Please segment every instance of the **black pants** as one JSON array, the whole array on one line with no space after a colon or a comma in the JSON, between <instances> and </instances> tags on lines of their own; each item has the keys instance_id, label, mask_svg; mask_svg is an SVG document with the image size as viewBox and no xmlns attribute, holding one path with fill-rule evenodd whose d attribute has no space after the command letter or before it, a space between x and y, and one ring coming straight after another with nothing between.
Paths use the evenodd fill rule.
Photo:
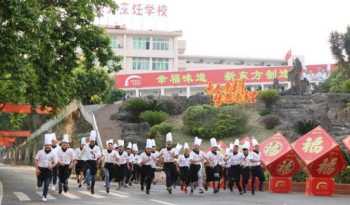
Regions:
<instances>
[{"instance_id":1,"label":"black pants","mask_svg":"<svg viewBox=\"0 0 350 205\"><path fill-rule=\"evenodd\" d=\"M63 192L62 191L62 187L65 193L66 192L68 191L68 181L71 171L69 168L69 165L59 165L58 168L59 187L59 193Z\"/></svg>"},{"instance_id":2,"label":"black pants","mask_svg":"<svg viewBox=\"0 0 350 205\"><path fill-rule=\"evenodd\" d=\"M234 165L229 168L228 169L228 176L229 186L232 191L234 185L236 185L236 186L241 194L242 190L242 188L240 183L241 179L241 166L239 165ZM248 178L249 180L249 177Z\"/></svg>"},{"instance_id":3,"label":"black pants","mask_svg":"<svg viewBox=\"0 0 350 205\"><path fill-rule=\"evenodd\" d=\"M39 167L40 173L38 177L37 185L38 187L42 187L43 184L43 197L47 198L48 189L52 176L52 171L47 168L43 168Z\"/></svg>"},{"instance_id":4,"label":"black pants","mask_svg":"<svg viewBox=\"0 0 350 205\"><path fill-rule=\"evenodd\" d=\"M198 172L200 171L201 165L191 164L190 167L190 183L193 183L198 182Z\"/></svg>"},{"instance_id":5,"label":"black pants","mask_svg":"<svg viewBox=\"0 0 350 205\"><path fill-rule=\"evenodd\" d=\"M190 168L185 166L186 167L180 167L180 179L182 183L182 185L188 186L190 181Z\"/></svg>"},{"instance_id":6,"label":"black pants","mask_svg":"<svg viewBox=\"0 0 350 205\"><path fill-rule=\"evenodd\" d=\"M255 181L257 177L259 180L259 191L262 191L263 189L263 184L265 180L265 177L262 169L261 166L252 166L251 169L251 173L252 179L251 184L252 182L252 191L255 192Z\"/></svg>"},{"instance_id":7,"label":"black pants","mask_svg":"<svg viewBox=\"0 0 350 205\"><path fill-rule=\"evenodd\" d=\"M153 169L151 165L143 165L141 168L141 182L140 180L141 187L143 187L145 183L146 187L146 190L150 191L149 190L151 189L151 185L153 181L154 177L154 167Z\"/></svg>"},{"instance_id":8,"label":"black pants","mask_svg":"<svg viewBox=\"0 0 350 205\"><path fill-rule=\"evenodd\" d=\"M125 180L126 183L130 183L131 181L132 176L133 172L133 165L131 164L127 164L127 166Z\"/></svg>"},{"instance_id":9,"label":"black pants","mask_svg":"<svg viewBox=\"0 0 350 205\"><path fill-rule=\"evenodd\" d=\"M250 172L250 167L242 167L241 170L243 189L244 192L246 192L250 176L251 170Z\"/></svg>"},{"instance_id":10,"label":"black pants","mask_svg":"<svg viewBox=\"0 0 350 205\"><path fill-rule=\"evenodd\" d=\"M163 168L166 175L166 185L168 188L173 186L176 182L178 174L177 171L176 166L174 162L165 162Z\"/></svg>"},{"instance_id":11,"label":"black pants","mask_svg":"<svg viewBox=\"0 0 350 205\"><path fill-rule=\"evenodd\" d=\"M131 180L136 181L138 182L140 179L140 166L137 164L133 164L132 175Z\"/></svg>"},{"instance_id":12,"label":"black pants","mask_svg":"<svg viewBox=\"0 0 350 205\"><path fill-rule=\"evenodd\" d=\"M57 164L54 168L53 166L52 173L51 177L52 179L52 184L55 185L57 184L58 174L58 166Z\"/></svg>"},{"instance_id":13,"label":"black pants","mask_svg":"<svg viewBox=\"0 0 350 205\"><path fill-rule=\"evenodd\" d=\"M209 182L213 181L215 182L219 182L221 177L220 174L221 176L221 166L218 165L214 167L207 167L207 176L206 181Z\"/></svg>"},{"instance_id":14,"label":"black pants","mask_svg":"<svg viewBox=\"0 0 350 205\"><path fill-rule=\"evenodd\" d=\"M91 187L91 192L94 192L95 181L95 177L97 172L97 161L95 160L88 160L86 164L87 165L86 167L88 171L89 169L89 177L88 175L89 179L87 180L89 184L90 181L92 183L88 185L92 186Z\"/></svg>"},{"instance_id":15,"label":"black pants","mask_svg":"<svg viewBox=\"0 0 350 205\"><path fill-rule=\"evenodd\" d=\"M127 174L127 164L124 164L120 165L115 165L114 169L115 168L114 174L115 172L115 178L117 182L125 182L125 181Z\"/></svg>"}]
</instances>

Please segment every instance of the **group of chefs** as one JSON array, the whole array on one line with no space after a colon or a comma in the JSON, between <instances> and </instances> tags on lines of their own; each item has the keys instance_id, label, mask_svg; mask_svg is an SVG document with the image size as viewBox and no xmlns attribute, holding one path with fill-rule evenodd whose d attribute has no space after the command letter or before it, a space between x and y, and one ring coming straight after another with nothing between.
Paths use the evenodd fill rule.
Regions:
<instances>
[{"instance_id":1,"label":"group of chefs","mask_svg":"<svg viewBox=\"0 0 350 205\"><path fill-rule=\"evenodd\" d=\"M110 192L112 181L117 183L116 189L126 188L135 184L140 184L140 190L150 195L151 187L154 182L156 170L163 170L165 174L165 185L168 193L172 194L174 188L179 185L182 192L192 194L198 189L198 193L202 194L210 188L216 193L221 189L228 189L232 192L235 186L241 195L247 192L249 180L251 182L250 187L251 194L255 194L257 184L260 191L262 191L265 179L260 159L259 144L255 138L250 141L244 141L242 145L237 138L226 150L221 149L215 138L210 138L210 149L205 151L201 149L202 139L195 136L191 148L188 143L174 145L172 133L165 134L165 148L157 150L155 139L146 139L144 150L139 150L137 145L130 142L125 146L124 140L117 140L116 144L112 139L106 141L106 149L101 150L100 146L96 144L97 132L92 130L89 136L81 138L80 147L74 149L70 147L71 142L68 135L64 134L59 144L55 133L47 133L44 137L44 148L36 153L35 162L37 181L37 187L43 189L42 200L46 201L50 185L52 191L56 191L58 181L58 194L69 192L68 180L74 169L79 189L85 184L91 195L95 193L96 173L103 177L106 193ZM259 183L255 183L258 177Z\"/></svg>"}]
</instances>

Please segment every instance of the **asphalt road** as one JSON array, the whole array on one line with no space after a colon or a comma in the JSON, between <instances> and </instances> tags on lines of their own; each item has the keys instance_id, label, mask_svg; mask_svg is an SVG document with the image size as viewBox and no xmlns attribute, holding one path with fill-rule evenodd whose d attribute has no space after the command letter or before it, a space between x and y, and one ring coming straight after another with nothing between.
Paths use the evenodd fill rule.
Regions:
<instances>
[{"instance_id":1,"label":"asphalt road","mask_svg":"<svg viewBox=\"0 0 350 205\"><path fill-rule=\"evenodd\" d=\"M254 205L330 205L336 204L339 205L350 205L350 195L339 195L331 197L307 197L301 193L279 194L274 194L266 192L260 192L253 196L249 194L241 196L237 193L232 193L225 191L215 194L208 192L204 194L195 193L194 195L187 195L176 189L171 196L166 192L164 186L160 185L154 186L149 196L139 190L139 186L135 185L129 188L125 188L118 191L115 190L115 184L110 195L105 194L102 181L97 183L96 192L94 196L90 195L85 188L78 189L77 185L74 181L70 181L70 191L68 195L60 195L51 191L49 192L50 196L48 202L41 202L41 190L37 190L35 186L36 180L34 173L34 169L30 167L20 166L11 166L0 164L0 201L0 205L20 205L24 204L29 205L45 204L70 205L115 205L119 204L128 205L191 205L224 205L228 204L233 205L239 204Z\"/></svg>"}]
</instances>

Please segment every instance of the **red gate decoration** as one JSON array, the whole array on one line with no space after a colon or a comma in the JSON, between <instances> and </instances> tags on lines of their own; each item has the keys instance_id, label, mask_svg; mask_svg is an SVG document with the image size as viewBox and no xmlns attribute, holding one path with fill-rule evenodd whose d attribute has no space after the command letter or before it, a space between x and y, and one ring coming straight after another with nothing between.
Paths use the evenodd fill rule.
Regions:
<instances>
[{"instance_id":1,"label":"red gate decoration","mask_svg":"<svg viewBox=\"0 0 350 205\"><path fill-rule=\"evenodd\" d=\"M13 113L18 113L27 114L32 113L32 109L31 105L27 104L20 104L4 103L0 103L0 112ZM48 114L53 111L51 107L37 106L39 107L35 108L35 112L42 115L47 114Z\"/></svg>"},{"instance_id":2,"label":"red gate decoration","mask_svg":"<svg viewBox=\"0 0 350 205\"><path fill-rule=\"evenodd\" d=\"M343 138L343 142L346 148L350 151L350 136L346 137L344 140Z\"/></svg>"},{"instance_id":3,"label":"red gate decoration","mask_svg":"<svg viewBox=\"0 0 350 205\"><path fill-rule=\"evenodd\" d=\"M16 138L6 137L1 137L0 140L0 146L8 147L13 146L11 145L15 142Z\"/></svg>"},{"instance_id":4,"label":"red gate decoration","mask_svg":"<svg viewBox=\"0 0 350 205\"><path fill-rule=\"evenodd\" d=\"M293 148L301 159L308 173L309 177L307 180L306 193L308 195L324 195L329 196L333 194L334 190L334 186L333 177L344 169L346 165L346 162L342 154L338 144L335 141L324 129L318 126L297 140L292 144Z\"/></svg>"},{"instance_id":5,"label":"red gate decoration","mask_svg":"<svg viewBox=\"0 0 350 205\"><path fill-rule=\"evenodd\" d=\"M276 133L276 134L260 143L260 147L261 159L264 165L271 175L270 179L269 188L270 191L276 193L287 193L291 191L292 177L296 172L300 170L300 165L298 160L297 155L290 145L286 138L280 133Z\"/></svg>"},{"instance_id":6,"label":"red gate decoration","mask_svg":"<svg viewBox=\"0 0 350 205\"><path fill-rule=\"evenodd\" d=\"M27 137L31 136L31 132L29 131L8 131L0 130L0 137Z\"/></svg>"}]
</instances>

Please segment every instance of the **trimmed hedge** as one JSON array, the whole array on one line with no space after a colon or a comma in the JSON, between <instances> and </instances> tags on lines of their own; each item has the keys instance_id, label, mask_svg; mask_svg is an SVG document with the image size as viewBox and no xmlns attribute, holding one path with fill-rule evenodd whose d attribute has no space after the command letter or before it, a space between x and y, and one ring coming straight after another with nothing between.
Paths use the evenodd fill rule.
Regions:
<instances>
[{"instance_id":1,"label":"trimmed hedge","mask_svg":"<svg viewBox=\"0 0 350 205\"><path fill-rule=\"evenodd\" d=\"M141 120L146 122L151 126L153 126L159 124L167 119L169 115L167 113L160 111L145 111L140 114L140 118Z\"/></svg>"}]
</instances>

